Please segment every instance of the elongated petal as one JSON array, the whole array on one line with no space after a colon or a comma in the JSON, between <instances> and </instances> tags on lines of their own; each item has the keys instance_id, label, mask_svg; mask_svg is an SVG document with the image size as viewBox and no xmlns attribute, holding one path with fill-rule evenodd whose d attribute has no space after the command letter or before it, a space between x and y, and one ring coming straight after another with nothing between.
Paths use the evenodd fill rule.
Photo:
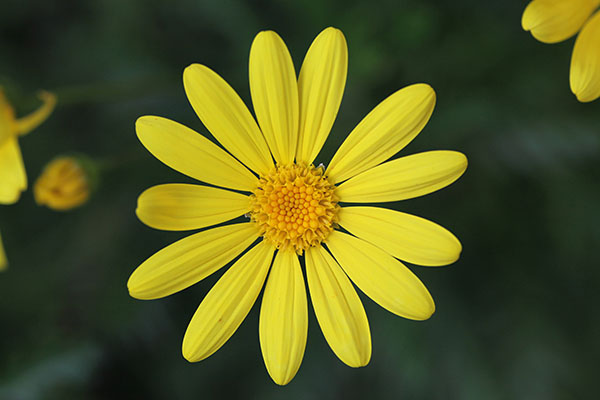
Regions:
<instances>
[{"instance_id":1,"label":"elongated petal","mask_svg":"<svg viewBox=\"0 0 600 400\"><path fill-rule=\"evenodd\" d=\"M243 223L215 228L192 235L178 241L160 250L141 264L131 275L128 282L129 293L132 297L140 299L154 299L164 297L182 290L198 282L218 270L245 250L258 236L258 231L253 223Z\"/></svg>"},{"instance_id":2,"label":"elongated petal","mask_svg":"<svg viewBox=\"0 0 600 400\"><path fill-rule=\"evenodd\" d=\"M267 144L253 117L243 102L234 90L217 74L206 66L198 64L193 64L184 69L184 87L190 103L205 126L220 143L235 157L255 172L263 175L274 166Z\"/></svg>"},{"instance_id":3,"label":"elongated petal","mask_svg":"<svg viewBox=\"0 0 600 400\"><path fill-rule=\"evenodd\" d=\"M337 263L325 249L319 246L309 248L306 252L306 269L308 284L313 305L320 326L329 345L338 358L351 367L359 367L367 365L371 356L371 341L369 325L362 303L350 281Z\"/></svg>"},{"instance_id":4,"label":"elongated petal","mask_svg":"<svg viewBox=\"0 0 600 400\"><path fill-rule=\"evenodd\" d=\"M3 90L0 86L0 147L2 147L7 140L15 135L16 133L15 113L14 110L6 98Z\"/></svg>"},{"instance_id":5,"label":"elongated petal","mask_svg":"<svg viewBox=\"0 0 600 400\"><path fill-rule=\"evenodd\" d=\"M1 233L0 235L0 271L4 270L6 269L8 265L8 261L6 255L3 245Z\"/></svg>"},{"instance_id":6,"label":"elongated petal","mask_svg":"<svg viewBox=\"0 0 600 400\"><path fill-rule=\"evenodd\" d=\"M420 320L428 319L436 309L433 300L423 284L407 267L384 251L360 239L338 231L334 231L327 237L326 244L339 264L350 278L364 293L381 306L392 313L409 319Z\"/></svg>"},{"instance_id":7,"label":"elongated petal","mask_svg":"<svg viewBox=\"0 0 600 400\"><path fill-rule=\"evenodd\" d=\"M525 31L530 31L533 36L538 40L545 43L556 43L567 39L576 34L581 28L596 7L600 4L600 0L534 0L529 3L524 12L522 18L522 26Z\"/></svg>"},{"instance_id":8,"label":"elongated petal","mask_svg":"<svg viewBox=\"0 0 600 400\"><path fill-rule=\"evenodd\" d=\"M176 231L198 229L223 222L237 217L249 211L249 200L248 196L225 190L198 185L184 184L166 184L152 187L143 192L138 199L138 205L136 212L139 219L148 226L158 229Z\"/></svg>"},{"instance_id":9,"label":"elongated petal","mask_svg":"<svg viewBox=\"0 0 600 400\"><path fill-rule=\"evenodd\" d=\"M311 164L317 156L330 132L337 115L344 91L347 76L348 56L347 44L343 34L340 30L330 27L321 32L311 45L306 55L300 71L298 83L300 104L300 119L298 147L296 153L296 159Z\"/></svg>"},{"instance_id":10,"label":"elongated petal","mask_svg":"<svg viewBox=\"0 0 600 400\"><path fill-rule=\"evenodd\" d=\"M462 153L451 151L430 151L400 158L380 165L353 177L342 184L336 189L336 193L343 202L350 202L365 203L399 201L416 197L431 193L449 185L459 178L467 168L467 159Z\"/></svg>"},{"instance_id":11,"label":"elongated petal","mask_svg":"<svg viewBox=\"0 0 600 400\"><path fill-rule=\"evenodd\" d=\"M7 139L0 147L0 204L12 204L18 201L22 192L27 188L27 178L20 149L18 143L17 137L14 136Z\"/></svg>"},{"instance_id":12,"label":"elongated petal","mask_svg":"<svg viewBox=\"0 0 600 400\"><path fill-rule=\"evenodd\" d=\"M295 253L287 251L278 251L269 276L263 296L260 314L259 333L261 349L266 367L273 381L280 385L285 385L294 377L299 368L303 358L306 343L308 324L306 290L299 262Z\"/></svg>"},{"instance_id":13,"label":"elongated petal","mask_svg":"<svg viewBox=\"0 0 600 400\"><path fill-rule=\"evenodd\" d=\"M256 177L235 159L209 140L196 132L180 124L165 118L154 116L142 116L136 122L136 131L139 139L146 148L158 159L170 167L186 175L198 180L219 186L235 189L249 191L253 190L258 182Z\"/></svg>"},{"instance_id":14,"label":"elongated petal","mask_svg":"<svg viewBox=\"0 0 600 400\"><path fill-rule=\"evenodd\" d=\"M37 110L24 117L20 118L16 121L17 132L20 136L28 133L37 127L47 119L54 109L56 104L56 96L53 94L45 91L41 91L38 96L43 103Z\"/></svg>"},{"instance_id":15,"label":"elongated petal","mask_svg":"<svg viewBox=\"0 0 600 400\"><path fill-rule=\"evenodd\" d=\"M428 121L433 111L435 103L435 92L428 84L414 84L396 92L382 102L366 116L350 134L335 154L325 174L335 183L341 182L373 167L388 159L408 144L424 127Z\"/></svg>"},{"instance_id":16,"label":"elongated petal","mask_svg":"<svg viewBox=\"0 0 600 400\"><path fill-rule=\"evenodd\" d=\"M415 264L427 266L441 266L455 262L459 257L462 248L460 243L454 235L444 228L426 219L396 211L377 207L343 207L339 213L339 222L341 226L352 234L380 248L396 258Z\"/></svg>"},{"instance_id":17,"label":"elongated petal","mask_svg":"<svg viewBox=\"0 0 600 400\"><path fill-rule=\"evenodd\" d=\"M258 296L266 278L273 257L274 247L263 241L243 255L218 281L206 296L195 313L185 333L182 349L183 356L190 362L200 361L208 357L218 350L235 332L249 312Z\"/></svg>"},{"instance_id":18,"label":"elongated petal","mask_svg":"<svg viewBox=\"0 0 600 400\"><path fill-rule=\"evenodd\" d=\"M261 129L272 153L277 162L287 164L293 162L295 154L298 135L298 120L299 116L298 103L298 88L294 66L288 50L284 42L278 34L272 31L263 31L257 35L251 47L249 63L249 77L250 87L255 113Z\"/></svg>"},{"instance_id":19,"label":"elongated petal","mask_svg":"<svg viewBox=\"0 0 600 400\"><path fill-rule=\"evenodd\" d=\"M572 56L570 75L570 84L572 92L576 95L578 100L582 102L590 102L600 97L600 11L594 15L590 21L586 23L576 40Z\"/></svg>"}]
</instances>

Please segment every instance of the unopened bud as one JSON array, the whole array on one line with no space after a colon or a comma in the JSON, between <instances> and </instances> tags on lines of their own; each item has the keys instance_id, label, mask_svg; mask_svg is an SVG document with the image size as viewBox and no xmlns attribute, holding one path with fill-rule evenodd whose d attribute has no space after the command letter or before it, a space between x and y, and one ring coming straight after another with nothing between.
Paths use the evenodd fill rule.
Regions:
<instances>
[{"instance_id":1,"label":"unopened bud","mask_svg":"<svg viewBox=\"0 0 600 400\"><path fill-rule=\"evenodd\" d=\"M44 205L52 209L59 211L66 211L83 205L89 198L94 185L95 169L92 161L86 157L80 156L61 156L48 163L35 183L34 188L34 194L35 200L38 205Z\"/></svg>"}]
</instances>

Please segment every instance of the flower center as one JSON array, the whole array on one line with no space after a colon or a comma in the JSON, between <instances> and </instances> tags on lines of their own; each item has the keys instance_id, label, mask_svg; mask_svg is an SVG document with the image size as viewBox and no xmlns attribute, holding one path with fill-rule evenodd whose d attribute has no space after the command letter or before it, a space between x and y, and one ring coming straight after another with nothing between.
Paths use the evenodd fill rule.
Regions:
<instances>
[{"instance_id":1,"label":"flower center","mask_svg":"<svg viewBox=\"0 0 600 400\"><path fill-rule=\"evenodd\" d=\"M324 240L333 229L337 222L338 200L334 193L335 186L323 176L323 168L317 168L312 165L292 164L275 167L266 175L261 177L258 185L250 197L251 201L250 217L258 226L264 238L272 243L280 250L289 249L301 255L303 250L311 246L316 246Z\"/></svg>"}]
</instances>

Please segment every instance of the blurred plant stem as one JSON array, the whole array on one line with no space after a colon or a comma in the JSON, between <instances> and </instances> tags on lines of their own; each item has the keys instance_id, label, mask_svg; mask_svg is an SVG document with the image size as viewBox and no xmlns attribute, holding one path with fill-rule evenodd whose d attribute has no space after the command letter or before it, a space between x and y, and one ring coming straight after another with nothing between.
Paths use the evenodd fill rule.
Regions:
<instances>
[{"instance_id":1,"label":"blurred plant stem","mask_svg":"<svg viewBox=\"0 0 600 400\"><path fill-rule=\"evenodd\" d=\"M144 153L139 151L139 148L136 147L122 152L121 153L111 157L93 158L99 173L102 174L116 170L117 170L123 166L128 166L133 161L143 158Z\"/></svg>"},{"instance_id":2,"label":"blurred plant stem","mask_svg":"<svg viewBox=\"0 0 600 400\"><path fill-rule=\"evenodd\" d=\"M102 102L111 103L122 100L128 100L146 97L155 93L165 93L176 84L173 80L166 79L155 76L148 76L141 78L131 79L120 81L97 82L86 84L66 86L57 88L53 91L59 99L60 105L71 105L83 103L98 103Z\"/></svg>"}]
</instances>

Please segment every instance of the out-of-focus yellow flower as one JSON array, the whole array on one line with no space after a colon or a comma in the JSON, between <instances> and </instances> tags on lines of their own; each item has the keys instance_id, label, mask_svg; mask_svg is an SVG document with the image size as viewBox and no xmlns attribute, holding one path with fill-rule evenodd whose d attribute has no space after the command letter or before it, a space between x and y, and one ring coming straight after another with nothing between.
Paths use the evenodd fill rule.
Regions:
<instances>
[{"instance_id":1,"label":"out-of-focus yellow flower","mask_svg":"<svg viewBox=\"0 0 600 400\"><path fill-rule=\"evenodd\" d=\"M86 202L90 197L91 185L89 175L82 164L82 160L77 157L63 156L55 159L48 163L37 180L34 185L34 194L35 200L38 205L44 205L52 209L60 211L65 211L80 206Z\"/></svg>"},{"instance_id":2,"label":"out-of-focus yellow flower","mask_svg":"<svg viewBox=\"0 0 600 400\"><path fill-rule=\"evenodd\" d=\"M27 187L27 178L23 161L18 141L19 136L25 135L45 121L53 110L56 103L56 98L53 94L46 92L40 92L39 97L43 103L37 110L24 117L16 119L14 110L7 100L1 88L0 89L0 204L12 204L18 201L20 195Z\"/></svg>"},{"instance_id":3,"label":"out-of-focus yellow flower","mask_svg":"<svg viewBox=\"0 0 600 400\"><path fill-rule=\"evenodd\" d=\"M0 271L5 270L8 264L8 263L5 252L3 246L1 234L0 235Z\"/></svg>"},{"instance_id":4,"label":"out-of-focus yellow flower","mask_svg":"<svg viewBox=\"0 0 600 400\"><path fill-rule=\"evenodd\" d=\"M545 43L555 43L563 41L579 32L572 55L570 75L570 85L572 91L580 102L590 102L600 97L600 11L596 11L600 5L600 0L534 0L529 3L522 16L522 26L524 30L529 31L538 40Z\"/></svg>"}]
</instances>

